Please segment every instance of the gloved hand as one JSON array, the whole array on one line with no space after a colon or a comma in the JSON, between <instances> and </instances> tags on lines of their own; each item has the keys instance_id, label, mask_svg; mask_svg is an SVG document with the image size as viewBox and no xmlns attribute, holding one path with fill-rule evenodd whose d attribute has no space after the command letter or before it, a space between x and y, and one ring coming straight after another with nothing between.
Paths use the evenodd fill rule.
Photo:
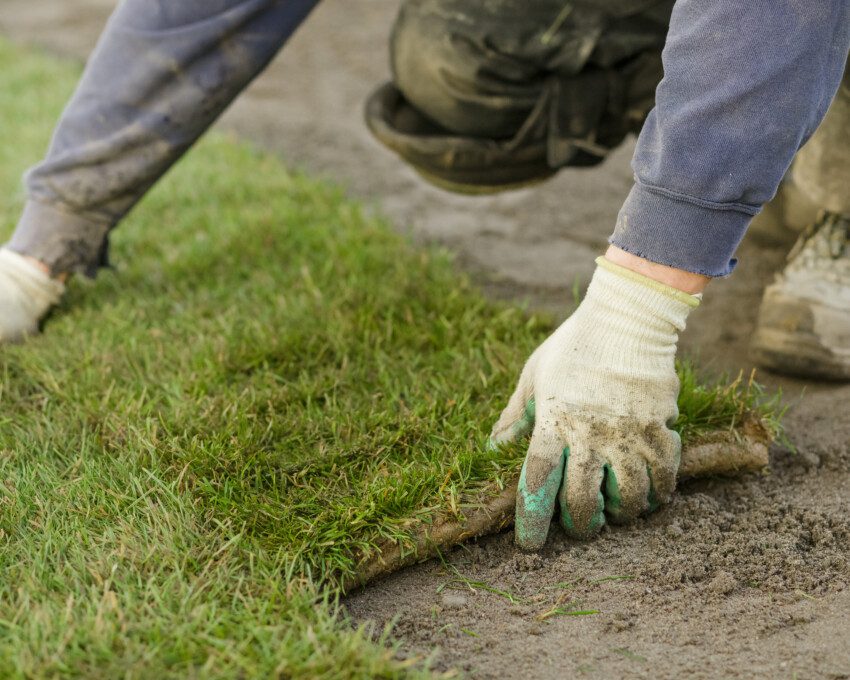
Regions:
<instances>
[{"instance_id":1,"label":"gloved hand","mask_svg":"<svg viewBox=\"0 0 850 680\"><path fill-rule=\"evenodd\" d=\"M674 364L678 333L684 329L688 312L699 304L699 298L638 274L601 258L587 293L579 308L532 354L520 376L519 384L491 434L492 446L521 438L533 429L518 488L514 538L520 547L532 550L544 545L557 497L562 527L573 537L584 538L595 534L608 519L616 523L626 522L668 500L674 490L681 448L680 437L670 429L678 415L677 402L679 383Z\"/></svg>"},{"instance_id":2,"label":"gloved hand","mask_svg":"<svg viewBox=\"0 0 850 680\"><path fill-rule=\"evenodd\" d=\"M38 333L38 323L51 307L59 301L66 288L62 283L52 278L18 253L2 248L0 252L0 343L20 341L24 336Z\"/></svg>"}]
</instances>

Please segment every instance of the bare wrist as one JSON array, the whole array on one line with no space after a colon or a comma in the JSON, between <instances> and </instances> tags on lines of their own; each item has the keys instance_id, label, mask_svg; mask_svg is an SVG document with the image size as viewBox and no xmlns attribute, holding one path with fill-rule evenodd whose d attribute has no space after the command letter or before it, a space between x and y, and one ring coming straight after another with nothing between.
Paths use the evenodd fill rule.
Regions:
<instances>
[{"instance_id":1,"label":"bare wrist","mask_svg":"<svg viewBox=\"0 0 850 680\"><path fill-rule=\"evenodd\" d=\"M702 292L710 281L710 277L653 262L627 252L611 244L605 254L605 258L609 261L654 280L690 294L697 294Z\"/></svg>"}]
</instances>

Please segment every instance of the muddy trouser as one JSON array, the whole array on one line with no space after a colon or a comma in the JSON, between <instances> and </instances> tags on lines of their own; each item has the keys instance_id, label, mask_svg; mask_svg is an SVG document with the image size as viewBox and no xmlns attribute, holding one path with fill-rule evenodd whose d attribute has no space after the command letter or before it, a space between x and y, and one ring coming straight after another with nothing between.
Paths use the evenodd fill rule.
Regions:
<instances>
[{"instance_id":1,"label":"muddy trouser","mask_svg":"<svg viewBox=\"0 0 850 680\"><path fill-rule=\"evenodd\" d=\"M657 89L656 105L643 127L633 165L637 182L621 213L613 240L620 247L658 262L716 276L731 271L731 256L751 217L773 193L796 151L818 124L838 86L847 51L850 4L843 0L820 0L817 11L801 11L797 0L678 0L671 16L669 0L599 0L592 3L561 0L406 0L400 20L428 9L437 20L449 20L451 30L410 32L442 43L440 50L424 44L403 64L397 47L400 28L396 31L392 60L399 82L409 67L424 86L450 82L448 104L441 86L416 103L448 127L463 128L465 106L475 112L471 126L460 131L493 136L509 135L545 88L556 102L546 123L552 128L553 157L570 154L577 141L593 153L615 145L651 105L652 90L660 75L658 52L669 16L669 30L662 56L666 76ZM58 126L46 160L27 175L28 202L8 247L46 262L54 272L77 271L91 274L104 260L108 233L266 64L318 0L125 0L111 19ZM765 124L764 114L775 109L781 124ZM426 26L424 17L408 26ZM462 10L475 7L471 20ZM788 45L778 38L793 35Z\"/></svg>"},{"instance_id":2,"label":"muddy trouser","mask_svg":"<svg viewBox=\"0 0 850 680\"><path fill-rule=\"evenodd\" d=\"M826 0L804 5L794 0L678 0L674 6L661 0L537 0L495 0L478 4L463 0L406 0L392 35L393 82L409 102L436 125L461 136L481 136L521 145L532 129L546 144L548 166L587 165L587 154L603 155L622 140L629 129L642 128L633 162L635 184L620 213L611 242L625 250L660 263L711 276L726 276L736 264L733 255L751 220L776 191L796 152L804 147L796 166L797 183L825 208L846 210L850 183L850 146L847 81L823 126L808 145L802 147L817 128L839 86L850 46L850 2Z\"/></svg>"},{"instance_id":3,"label":"muddy trouser","mask_svg":"<svg viewBox=\"0 0 850 680\"><path fill-rule=\"evenodd\" d=\"M446 130L463 135L501 139L514 137L533 115L544 116L551 166L573 164L576 148L603 156L631 130L639 130L654 103L654 91L662 76L661 55L673 5L671 0L624 1L600 0L590 5L554 0L505 0L473 7L467 0L408 0L403 5L392 34L391 53L394 82L415 107ZM846 68L842 85L819 128L796 156L793 175L796 186L819 208L850 215L850 68ZM544 111L540 100L549 97L552 111Z\"/></svg>"},{"instance_id":4,"label":"muddy trouser","mask_svg":"<svg viewBox=\"0 0 850 680\"><path fill-rule=\"evenodd\" d=\"M55 272L80 272L91 275L106 262L108 233L270 61L319 0L124 0L112 15L90 59L81 80L56 129L45 160L26 175L28 200L8 248L44 261Z\"/></svg>"},{"instance_id":5,"label":"muddy trouser","mask_svg":"<svg viewBox=\"0 0 850 680\"><path fill-rule=\"evenodd\" d=\"M544 143L548 165L554 170L567 165L589 165L600 160L630 132L639 130L654 101L654 91L662 75L661 55L674 0L599 0L591 4L573 0L497 0L482 3L465 0L405 0L392 33L390 52L394 84L415 108L449 133L501 140L517 145Z\"/></svg>"}]
</instances>

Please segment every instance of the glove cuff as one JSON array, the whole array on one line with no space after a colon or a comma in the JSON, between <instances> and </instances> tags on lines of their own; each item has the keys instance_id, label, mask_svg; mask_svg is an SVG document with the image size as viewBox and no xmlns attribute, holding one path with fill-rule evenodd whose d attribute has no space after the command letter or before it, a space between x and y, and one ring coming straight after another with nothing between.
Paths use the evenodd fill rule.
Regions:
<instances>
[{"instance_id":1,"label":"glove cuff","mask_svg":"<svg viewBox=\"0 0 850 680\"><path fill-rule=\"evenodd\" d=\"M675 344L678 333L684 330L689 313L700 304L699 298L612 263L599 257L597 267L582 306L583 311L594 316L598 334L606 322L612 324L610 333L622 343L623 334L641 336L647 341L651 338L660 343L662 337Z\"/></svg>"},{"instance_id":2,"label":"glove cuff","mask_svg":"<svg viewBox=\"0 0 850 680\"><path fill-rule=\"evenodd\" d=\"M599 256L595 261L598 266L620 277L625 278L645 286L683 303L692 308L699 306L701 299L701 295L696 295L690 294L668 285L645 276L639 273L616 264L607 259L603 256Z\"/></svg>"}]
</instances>

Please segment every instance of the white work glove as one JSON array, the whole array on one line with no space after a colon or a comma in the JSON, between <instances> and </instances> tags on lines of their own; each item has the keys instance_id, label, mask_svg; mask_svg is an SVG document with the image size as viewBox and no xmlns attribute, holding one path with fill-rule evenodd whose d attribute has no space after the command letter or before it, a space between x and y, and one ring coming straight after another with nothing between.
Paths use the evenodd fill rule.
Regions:
<instances>
[{"instance_id":1,"label":"white work glove","mask_svg":"<svg viewBox=\"0 0 850 680\"><path fill-rule=\"evenodd\" d=\"M533 353L522 372L518 386L492 432L491 443L497 445L521 438L533 429L518 488L515 538L522 549L539 549L545 542L557 497L562 527L573 537L584 538L596 533L607 520L624 523L668 500L674 490L681 449L680 437L670 429L678 415L677 402L679 384L674 361L679 332L683 331L688 313L700 303L698 298L601 259L580 307Z\"/></svg>"},{"instance_id":2,"label":"white work glove","mask_svg":"<svg viewBox=\"0 0 850 680\"><path fill-rule=\"evenodd\" d=\"M65 285L54 279L19 254L4 248L0 248L0 343L15 342L38 332L38 323L53 305L57 304L65 290Z\"/></svg>"}]
</instances>

